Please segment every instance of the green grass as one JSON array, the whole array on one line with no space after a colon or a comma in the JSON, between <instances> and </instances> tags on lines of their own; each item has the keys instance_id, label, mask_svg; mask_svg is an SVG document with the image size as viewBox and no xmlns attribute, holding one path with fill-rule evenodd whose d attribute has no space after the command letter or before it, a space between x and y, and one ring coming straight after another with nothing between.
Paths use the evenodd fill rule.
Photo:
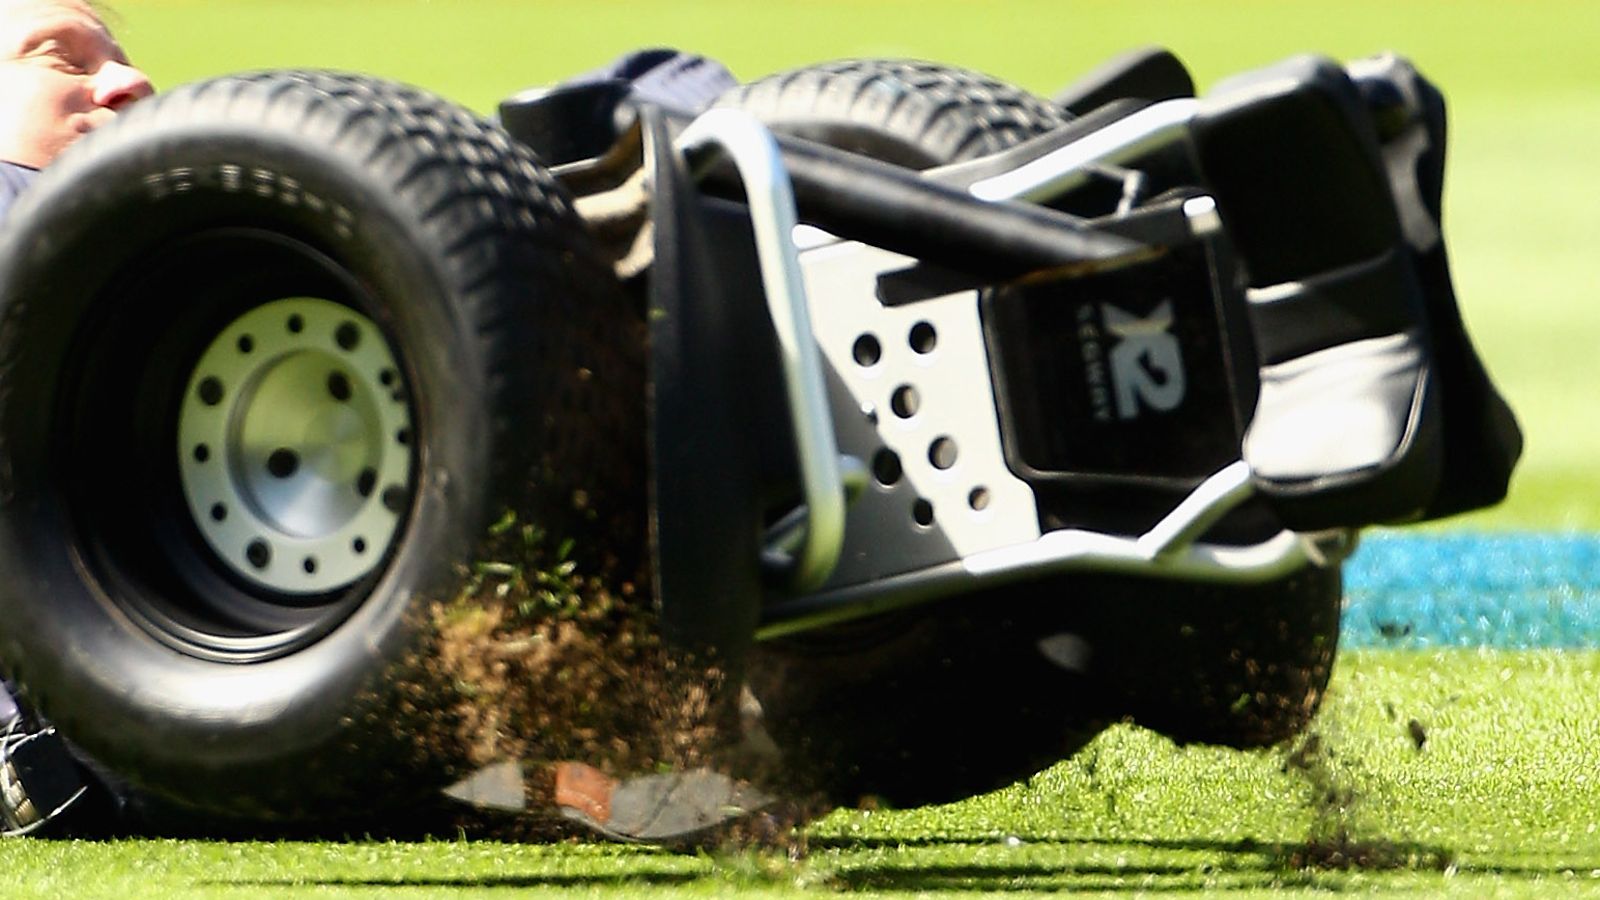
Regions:
<instances>
[{"instance_id":1,"label":"green grass","mask_svg":"<svg viewBox=\"0 0 1600 900\"><path fill-rule=\"evenodd\" d=\"M552 82L603 63L630 48L675 45L725 60L743 78L830 58L857 55L921 56L981 68L1047 94L1115 52L1149 43L1169 45L1188 61L1203 88L1227 74L1304 51L1350 58L1390 48L1409 54L1446 89L1452 108L1452 156L1446 218L1459 292L1483 354L1521 416L1529 440L1513 498L1497 511L1468 520L1475 528L1600 528L1600 468L1590 461L1600 442L1600 415L1594 415L1594 355L1600 344L1600 270L1592 244L1600 229L1590 152L1600 139L1600 8L1585 0L1508 3L1492 0L1305 2L1156 0L1137 4L1059 0L690 0L678 3L593 0L581 4L511 0L260 0L120 0L120 30L133 55L164 85L246 68L314 66L354 69L415 82L484 111L521 87Z\"/></svg>"},{"instance_id":2,"label":"green grass","mask_svg":"<svg viewBox=\"0 0 1600 900\"><path fill-rule=\"evenodd\" d=\"M1323 748L1310 767L1285 769L1286 750L1243 752L1180 747L1144 730L1122 725L1103 734L1083 752L1026 783L960 804L912 811L840 811L809 828L810 853L796 863L777 851L687 855L609 845L514 845L482 841L399 844L108 843L0 842L0 894L7 897L496 896L518 887L549 894L644 897L957 894L1127 891L1207 895L1400 889L1430 896L1546 896L1555 889L1600 892L1600 653L1371 652L1350 653L1340 662L1329 701L1315 728ZM1394 869L1298 868L1294 854L1343 831L1351 843L1375 848ZM1408 725L1415 719L1427 740L1418 751Z\"/></svg>"},{"instance_id":3,"label":"green grass","mask_svg":"<svg viewBox=\"0 0 1600 900\"><path fill-rule=\"evenodd\" d=\"M1600 891L1600 654L1347 653L1336 670L1334 694L1317 727L1331 751L1324 784L1283 768L1284 754L1182 749L1139 729L1119 727L1030 783L949 807L903 812L840 812L811 827L811 854L797 864L776 853L687 856L601 845L520 846L488 842L305 844L0 842L0 897L498 896L517 891L580 896L995 895L1034 891L1188 893L1219 896L1378 890L1475 897ZM1510 503L1465 522L1481 528L1594 529L1600 526L1600 423L1593 384L1600 329L1595 241L1600 221L1590 154L1600 137L1600 9L1585 1L1504 3L1497 0L1320 3L1067 0L720 0L680 3L528 0L120 0L118 31L162 86L250 67L315 66L361 70L421 84L485 112L517 88L559 80L635 47L672 44L724 59L743 77L830 58L859 55L923 56L973 66L1047 93L1116 51L1157 42L1173 47L1190 63L1203 87L1226 74L1306 50L1348 58L1391 47L1411 56L1446 89L1452 106L1452 159L1446 213L1458 288L1482 353L1523 419L1529 448ZM1285 862L1299 846L1340 829L1423 863L1395 871L1304 871ZM1329 787L1355 798L1342 812L1312 802ZM1413 718L1429 734L1419 753L1407 733Z\"/></svg>"}]
</instances>

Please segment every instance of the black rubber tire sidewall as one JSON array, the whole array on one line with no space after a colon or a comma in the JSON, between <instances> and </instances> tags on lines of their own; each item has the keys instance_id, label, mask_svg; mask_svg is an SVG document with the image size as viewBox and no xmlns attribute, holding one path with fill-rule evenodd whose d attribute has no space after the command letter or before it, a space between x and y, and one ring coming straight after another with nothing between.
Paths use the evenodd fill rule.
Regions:
<instances>
[{"instance_id":1,"label":"black rubber tire sidewall","mask_svg":"<svg viewBox=\"0 0 1600 900\"><path fill-rule=\"evenodd\" d=\"M0 261L6 299L0 330L0 565L9 579L0 601L4 658L31 701L80 745L140 788L230 815L313 818L402 803L436 789L448 766L429 741L449 731L444 715L413 696L423 612L431 601L449 599L486 526L537 477L544 460L538 381L502 366L507 346L534 348L551 339L514 308L475 311L453 301L482 269L526 274L530 293L562 283L549 272L579 254L573 217L560 234L561 202L554 200L543 247L485 240L481 251L445 252L473 224L432 213L427 171L405 184L383 166L394 157L358 155L384 142L363 130L385 126L313 98L285 104L280 97L309 89L288 77L271 89L246 81L206 88L258 97L261 116L194 114L208 100L204 89L165 99L165 109L136 109L117 129L93 136L44 176L14 213ZM284 657L242 665L220 664L175 651L132 624L84 553L73 512L66 506L53 423L79 331L104 313L104 288L166 239L241 221L304 239L345 265L378 305L363 311L385 331L406 371L419 445L414 500L402 538L362 604L323 638ZM531 297L530 301L571 304L573 297ZM484 263L481 254L520 255ZM230 171L247 175L229 188ZM485 324L500 330L486 342Z\"/></svg>"}]
</instances>

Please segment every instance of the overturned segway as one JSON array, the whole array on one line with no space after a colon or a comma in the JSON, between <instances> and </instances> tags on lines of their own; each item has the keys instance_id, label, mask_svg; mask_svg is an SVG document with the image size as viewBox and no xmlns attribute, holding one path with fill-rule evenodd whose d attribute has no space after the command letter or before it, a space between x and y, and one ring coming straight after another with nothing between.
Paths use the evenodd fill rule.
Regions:
<instances>
[{"instance_id":1,"label":"overturned segway","mask_svg":"<svg viewBox=\"0 0 1600 900\"><path fill-rule=\"evenodd\" d=\"M637 69L512 98L492 125L426 93L361 76L284 72L214 79L142 104L49 169L14 211L0 255L0 658L29 701L93 764L147 806L230 823L362 822L452 797L483 808L557 810L609 836L667 842L709 832L786 794L911 804L954 799L1005 784L1067 756L1106 722L1130 717L1181 740L1256 747L1293 736L1315 712L1336 650L1342 562L1363 526L1431 520L1499 501L1520 449L1520 433L1462 330L1439 228L1445 128L1441 95L1405 61L1300 58L1226 81L1202 99L1169 53L1125 56L1049 101L962 69L894 60L824 64L730 88L705 110L647 90L649 73L684 58L649 54ZM622 732L646 719L672 723L648 740Z\"/></svg>"}]
</instances>

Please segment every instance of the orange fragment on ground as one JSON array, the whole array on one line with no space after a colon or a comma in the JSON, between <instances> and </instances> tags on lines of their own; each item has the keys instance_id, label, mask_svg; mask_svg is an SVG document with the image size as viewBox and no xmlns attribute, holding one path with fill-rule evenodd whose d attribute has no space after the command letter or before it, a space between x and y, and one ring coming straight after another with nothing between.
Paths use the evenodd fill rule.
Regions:
<instances>
[{"instance_id":1,"label":"orange fragment on ground","mask_svg":"<svg viewBox=\"0 0 1600 900\"><path fill-rule=\"evenodd\" d=\"M557 805L577 811L597 823L606 824L611 818L611 798L618 783L597 769L581 762L562 762L555 765L555 783L554 798Z\"/></svg>"}]
</instances>

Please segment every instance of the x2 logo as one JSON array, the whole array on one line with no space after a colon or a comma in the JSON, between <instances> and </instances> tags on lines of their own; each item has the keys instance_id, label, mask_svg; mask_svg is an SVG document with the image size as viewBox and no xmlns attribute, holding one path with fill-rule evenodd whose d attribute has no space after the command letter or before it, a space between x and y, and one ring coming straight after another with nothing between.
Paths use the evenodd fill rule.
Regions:
<instances>
[{"instance_id":1,"label":"x2 logo","mask_svg":"<svg viewBox=\"0 0 1600 900\"><path fill-rule=\"evenodd\" d=\"M1122 421L1134 421L1146 410L1169 412L1181 405L1188 389L1179 340L1173 333L1174 316L1170 298L1142 318L1108 302L1079 307L1079 331L1087 381L1097 421L1111 421L1113 414ZM1097 307L1100 321L1095 322Z\"/></svg>"},{"instance_id":2,"label":"x2 logo","mask_svg":"<svg viewBox=\"0 0 1600 900\"><path fill-rule=\"evenodd\" d=\"M1237 459L1241 437L1239 406L1245 400L1229 375L1224 307L1212 289L1227 276L1217 273L1205 248L1191 247L1172 250L1174 267L1159 274L1138 266L1095 275L1020 283L1000 289L987 298L984 314L998 372L1007 450L1021 471L1057 482L1064 498L1078 485L1111 484L1128 478L1148 487L1154 477L1190 483Z\"/></svg>"}]
</instances>

